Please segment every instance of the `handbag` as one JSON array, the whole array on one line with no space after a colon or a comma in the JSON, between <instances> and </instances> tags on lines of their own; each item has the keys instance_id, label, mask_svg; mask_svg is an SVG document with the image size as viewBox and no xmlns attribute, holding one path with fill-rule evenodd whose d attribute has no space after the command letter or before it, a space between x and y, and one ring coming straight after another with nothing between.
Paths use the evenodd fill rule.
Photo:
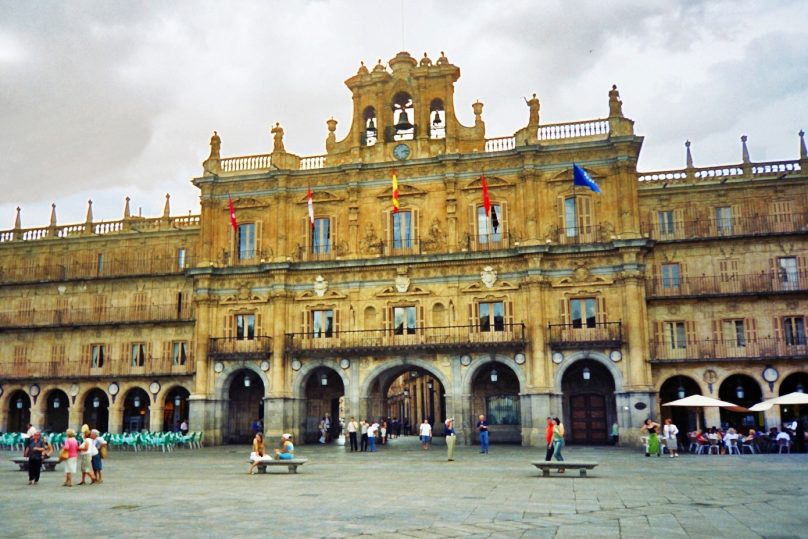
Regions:
<instances>
[{"instance_id":1,"label":"handbag","mask_svg":"<svg viewBox=\"0 0 808 539\"><path fill-rule=\"evenodd\" d=\"M108 451L106 443L99 448L100 459L106 459L107 457Z\"/></svg>"},{"instance_id":2,"label":"handbag","mask_svg":"<svg viewBox=\"0 0 808 539\"><path fill-rule=\"evenodd\" d=\"M60 450L58 460L60 462L66 461L69 457L69 451L67 447L64 447Z\"/></svg>"}]
</instances>

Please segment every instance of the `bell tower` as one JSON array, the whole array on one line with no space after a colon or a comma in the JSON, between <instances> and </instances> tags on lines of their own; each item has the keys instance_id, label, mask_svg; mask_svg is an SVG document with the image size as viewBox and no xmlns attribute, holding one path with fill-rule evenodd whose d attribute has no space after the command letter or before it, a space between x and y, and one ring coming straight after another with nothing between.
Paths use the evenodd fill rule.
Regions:
<instances>
[{"instance_id":1,"label":"bell tower","mask_svg":"<svg viewBox=\"0 0 808 539\"><path fill-rule=\"evenodd\" d=\"M328 163L335 164L357 160L368 162L403 161L449 153L479 151L484 149L485 126L482 120L482 103L475 103L472 107L475 114L475 125L471 127L462 126L455 116L454 85L460 75L460 69L449 62L444 53L434 64L426 53L419 63L408 52L400 52L385 65L379 60L371 70L362 63L356 75L345 81L353 96L353 111L351 129L344 140L335 141L332 128L326 143Z\"/></svg>"}]
</instances>

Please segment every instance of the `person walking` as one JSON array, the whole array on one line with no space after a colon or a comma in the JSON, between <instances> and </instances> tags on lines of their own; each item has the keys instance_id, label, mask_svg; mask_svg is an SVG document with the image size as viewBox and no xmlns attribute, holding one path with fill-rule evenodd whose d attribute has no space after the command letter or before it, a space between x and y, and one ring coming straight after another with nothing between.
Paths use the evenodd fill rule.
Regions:
<instances>
[{"instance_id":1,"label":"person walking","mask_svg":"<svg viewBox=\"0 0 808 539\"><path fill-rule=\"evenodd\" d=\"M555 424L553 418L548 416L546 419L546 425L545 434L546 446L545 461L551 461L554 453L553 437L553 433Z\"/></svg>"},{"instance_id":2,"label":"person walking","mask_svg":"<svg viewBox=\"0 0 808 539\"><path fill-rule=\"evenodd\" d=\"M318 427L320 433L319 442L321 444L326 444L326 434L327 430L326 425L326 418L327 417L323 416L320 421Z\"/></svg>"},{"instance_id":3,"label":"person walking","mask_svg":"<svg viewBox=\"0 0 808 539\"><path fill-rule=\"evenodd\" d=\"M478 420L476 427L479 432L480 440L480 444L481 448L480 453L484 454L488 454L489 450L489 424L484 415L480 414Z\"/></svg>"},{"instance_id":4,"label":"person walking","mask_svg":"<svg viewBox=\"0 0 808 539\"><path fill-rule=\"evenodd\" d=\"M377 452L376 445L376 437L378 433L379 429L378 423L374 423L368 427L367 432L367 437L369 448L369 452Z\"/></svg>"},{"instance_id":5,"label":"person walking","mask_svg":"<svg viewBox=\"0 0 808 539\"><path fill-rule=\"evenodd\" d=\"M659 424L655 422L650 418L647 418L640 429L641 433L646 433L648 437L646 447L645 456L648 457L652 454L656 454L658 457L661 456L661 450L660 441L658 435Z\"/></svg>"},{"instance_id":6,"label":"person walking","mask_svg":"<svg viewBox=\"0 0 808 539\"><path fill-rule=\"evenodd\" d=\"M360 423L361 442L360 451L362 452L366 452L368 448L368 435L369 425L365 419L362 419Z\"/></svg>"},{"instance_id":7,"label":"person walking","mask_svg":"<svg viewBox=\"0 0 808 539\"><path fill-rule=\"evenodd\" d=\"M354 417L351 416L347 424L346 429L349 435L350 451L353 452L358 451L357 433L359 426Z\"/></svg>"},{"instance_id":8,"label":"person walking","mask_svg":"<svg viewBox=\"0 0 808 539\"><path fill-rule=\"evenodd\" d=\"M422 450L429 450L430 442L432 434L431 426L426 418L422 422L420 426L419 431L420 438L422 445Z\"/></svg>"},{"instance_id":9,"label":"person walking","mask_svg":"<svg viewBox=\"0 0 808 539\"><path fill-rule=\"evenodd\" d=\"M678 457L678 442L677 437L679 430L675 424L673 424L671 418L667 418L664 423L663 430L663 437L670 456L672 458Z\"/></svg>"},{"instance_id":10,"label":"person walking","mask_svg":"<svg viewBox=\"0 0 808 539\"><path fill-rule=\"evenodd\" d=\"M564 439L565 431L560 419L556 417L552 419L554 423L553 432L553 438L554 456L558 462L563 462L564 460L561 451L564 446ZM560 468L558 473L564 473L566 469Z\"/></svg>"},{"instance_id":11,"label":"person walking","mask_svg":"<svg viewBox=\"0 0 808 539\"><path fill-rule=\"evenodd\" d=\"M77 473L77 461L79 445L75 437L77 432L70 428L66 430L66 438L62 448L67 448L67 459L64 466L65 474L65 481L62 486L73 487L72 478L73 474Z\"/></svg>"},{"instance_id":12,"label":"person walking","mask_svg":"<svg viewBox=\"0 0 808 539\"><path fill-rule=\"evenodd\" d=\"M100 432L96 429L92 429L90 432L90 439L96 450L94 455L92 456L91 461L92 470L95 475L95 483L99 484L103 482L102 477L102 472L103 468L102 459L103 454L101 450L106 451L104 448L108 443L100 436Z\"/></svg>"},{"instance_id":13,"label":"person walking","mask_svg":"<svg viewBox=\"0 0 808 539\"><path fill-rule=\"evenodd\" d=\"M24 457L28 457L28 467L29 485L37 485L40 477L42 461L50 456L53 450L49 442L41 437L41 433L36 429L27 441L24 453Z\"/></svg>"},{"instance_id":14,"label":"person walking","mask_svg":"<svg viewBox=\"0 0 808 539\"><path fill-rule=\"evenodd\" d=\"M82 485L86 484L86 478L89 476L91 484L97 480L92 468L92 457L98 453L97 449L91 438L91 432L88 427L86 431L83 431L83 441L79 448L80 452L80 468L82 473L81 480L78 484Z\"/></svg>"},{"instance_id":15,"label":"person walking","mask_svg":"<svg viewBox=\"0 0 808 539\"><path fill-rule=\"evenodd\" d=\"M444 431L446 438L447 453L447 457L448 461L454 461L454 457L453 459L456 437L454 429L454 418L448 418L445 422L445 427Z\"/></svg>"}]
</instances>

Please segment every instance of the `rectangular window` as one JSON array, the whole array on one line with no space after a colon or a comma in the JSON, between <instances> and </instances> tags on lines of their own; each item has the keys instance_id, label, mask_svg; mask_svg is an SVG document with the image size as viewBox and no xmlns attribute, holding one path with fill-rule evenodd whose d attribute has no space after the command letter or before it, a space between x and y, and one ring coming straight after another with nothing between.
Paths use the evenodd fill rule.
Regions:
<instances>
[{"instance_id":1,"label":"rectangular window","mask_svg":"<svg viewBox=\"0 0 808 539\"><path fill-rule=\"evenodd\" d=\"M596 328L596 298L582 298L580 299L570 299L570 308L572 328Z\"/></svg>"},{"instance_id":2,"label":"rectangular window","mask_svg":"<svg viewBox=\"0 0 808 539\"><path fill-rule=\"evenodd\" d=\"M177 252L177 265L179 270L185 269L186 265L186 248L179 248Z\"/></svg>"},{"instance_id":3,"label":"rectangular window","mask_svg":"<svg viewBox=\"0 0 808 539\"><path fill-rule=\"evenodd\" d=\"M681 284L680 268L680 264L676 263L670 264L663 264L661 268L662 276L662 287L667 289L674 288L680 288Z\"/></svg>"},{"instance_id":4,"label":"rectangular window","mask_svg":"<svg viewBox=\"0 0 808 539\"><path fill-rule=\"evenodd\" d=\"M662 235L673 235L675 232L674 216L674 212L670 210L665 211L658 211L658 223L659 233Z\"/></svg>"},{"instance_id":5,"label":"rectangular window","mask_svg":"<svg viewBox=\"0 0 808 539\"><path fill-rule=\"evenodd\" d=\"M576 237L578 234L578 221L576 201L575 197L569 197L564 200L564 219L565 235L568 237Z\"/></svg>"},{"instance_id":6,"label":"rectangular window","mask_svg":"<svg viewBox=\"0 0 808 539\"><path fill-rule=\"evenodd\" d=\"M489 423L493 425L519 425L521 421L520 418L520 401L518 395L495 395L486 397L486 417Z\"/></svg>"},{"instance_id":7,"label":"rectangular window","mask_svg":"<svg viewBox=\"0 0 808 539\"><path fill-rule=\"evenodd\" d=\"M416 324L416 309L413 305L406 307L396 307L393 309L394 327L394 332L396 335L411 334L415 334Z\"/></svg>"},{"instance_id":8,"label":"rectangular window","mask_svg":"<svg viewBox=\"0 0 808 539\"><path fill-rule=\"evenodd\" d=\"M723 320L723 336L724 342L728 345L736 347L745 347L747 342L744 321L740 319L735 320Z\"/></svg>"},{"instance_id":9,"label":"rectangular window","mask_svg":"<svg viewBox=\"0 0 808 539\"><path fill-rule=\"evenodd\" d=\"M253 223L246 223L238 226L238 256L239 260L249 260L256 257L255 244L256 246L256 238L255 234L256 230L256 225Z\"/></svg>"},{"instance_id":10,"label":"rectangular window","mask_svg":"<svg viewBox=\"0 0 808 539\"><path fill-rule=\"evenodd\" d=\"M312 230L312 241L311 252L315 254L325 254L329 253L331 249L330 220L327 218L316 218L314 221L314 226Z\"/></svg>"},{"instance_id":11,"label":"rectangular window","mask_svg":"<svg viewBox=\"0 0 808 539\"><path fill-rule=\"evenodd\" d=\"M413 243L412 231L413 229L412 216L412 212L403 210L396 213L392 213L392 240L394 249L408 249L412 247Z\"/></svg>"},{"instance_id":12,"label":"rectangular window","mask_svg":"<svg viewBox=\"0 0 808 539\"><path fill-rule=\"evenodd\" d=\"M106 354L105 351L105 344L91 344L91 368L100 368L104 367Z\"/></svg>"},{"instance_id":13,"label":"rectangular window","mask_svg":"<svg viewBox=\"0 0 808 539\"><path fill-rule=\"evenodd\" d=\"M715 212L716 230L719 235L726 235L731 234L733 229L732 208L730 207L716 207Z\"/></svg>"},{"instance_id":14,"label":"rectangular window","mask_svg":"<svg viewBox=\"0 0 808 539\"><path fill-rule=\"evenodd\" d=\"M181 365L185 365L187 361L187 342L184 341L172 342L172 365L177 366Z\"/></svg>"},{"instance_id":15,"label":"rectangular window","mask_svg":"<svg viewBox=\"0 0 808 539\"><path fill-rule=\"evenodd\" d=\"M236 324L236 340L255 340L255 314L240 314L235 316Z\"/></svg>"},{"instance_id":16,"label":"rectangular window","mask_svg":"<svg viewBox=\"0 0 808 539\"><path fill-rule=\"evenodd\" d=\"M317 310L311 312L312 320L313 338L329 338L333 336L333 322L334 314L333 310Z\"/></svg>"},{"instance_id":17,"label":"rectangular window","mask_svg":"<svg viewBox=\"0 0 808 539\"><path fill-rule=\"evenodd\" d=\"M97 254L96 263L96 269L98 274L102 274L104 270L104 256L102 253L98 253L100 254Z\"/></svg>"},{"instance_id":18,"label":"rectangular window","mask_svg":"<svg viewBox=\"0 0 808 539\"><path fill-rule=\"evenodd\" d=\"M802 345L806 345L805 320L803 317L787 317L783 319L783 328L786 344L790 346Z\"/></svg>"},{"instance_id":19,"label":"rectangular window","mask_svg":"<svg viewBox=\"0 0 808 539\"><path fill-rule=\"evenodd\" d=\"M480 331L488 332L493 331L504 331L504 302L491 302L487 303L479 303L479 327Z\"/></svg>"},{"instance_id":20,"label":"rectangular window","mask_svg":"<svg viewBox=\"0 0 808 539\"><path fill-rule=\"evenodd\" d=\"M778 260L778 278L781 290L796 290L799 286L799 276L796 257L780 257Z\"/></svg>"},{"instance_id":21,"label":"rectangular window","mask_svg":"<svg viewBox=\"0 0 808 539\"><path fill-rule=\"evenodd\" d=\"M141 367L145 365L146 351L146 347L145 343L131 343L131 349L130 358L132 367Z\"/></svg>"},{"instance_id":22,"label":"rectangular window","mask_svg":"<svg viewBox=\"0 0 808 539\"><path fill-rule=\"evenodd\" d=\"M478 240L480 244L485 244L502 241L502 231L501 220L503 216L501 204L492 204L490 216L486 216L485 212L485 208L481 206L477 208Z\"/></svg>"},{"instance_id":23,"label":"rectangular window","mask_svg":"<svg viewBox=\"0 0 808 539\"><path fill-rule=\"evenodd\" d=\"M685 322L664 322L665 336L669 344L671 349L684 349L687 347Z\"/></svg>"}]
</instances>

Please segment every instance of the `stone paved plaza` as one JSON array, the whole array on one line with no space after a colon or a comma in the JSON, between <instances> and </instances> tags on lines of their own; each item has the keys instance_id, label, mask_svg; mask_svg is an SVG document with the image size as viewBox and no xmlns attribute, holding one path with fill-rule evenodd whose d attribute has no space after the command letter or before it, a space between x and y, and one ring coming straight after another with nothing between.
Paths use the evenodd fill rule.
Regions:
<instances>
[{"instance_id":1,"label":"stone paved plaza","mask_svg":"<svg viewBox=\"0 0 808 539\"><path fill-rule=\"evenodd\" d=\"M473 447L458 447L455 462L447 462L440 438L430 452L422 451L415 436L394 441L374 454L352 454L337 446L299 446L297 454L310 460L296 475L287 475L284 468L271 470L267 475L246 476L248 447L230 446L163 452L111 452L102 485L62 487L62 472L44 472L39 486L27 486L27 475L7 460L18 453L0 452L0 535L4 537L64 536L203 537L263 536L276 537L527 537L697 537L766 538L808 537L808 455L683 456L679 459L644 457L636 448L564 448L567 460L595 460L601 464L584 479L573 473L543 478L530 462L544 457L537 449L494 445L486 457Z\"/></svg>"}]
</instances>

